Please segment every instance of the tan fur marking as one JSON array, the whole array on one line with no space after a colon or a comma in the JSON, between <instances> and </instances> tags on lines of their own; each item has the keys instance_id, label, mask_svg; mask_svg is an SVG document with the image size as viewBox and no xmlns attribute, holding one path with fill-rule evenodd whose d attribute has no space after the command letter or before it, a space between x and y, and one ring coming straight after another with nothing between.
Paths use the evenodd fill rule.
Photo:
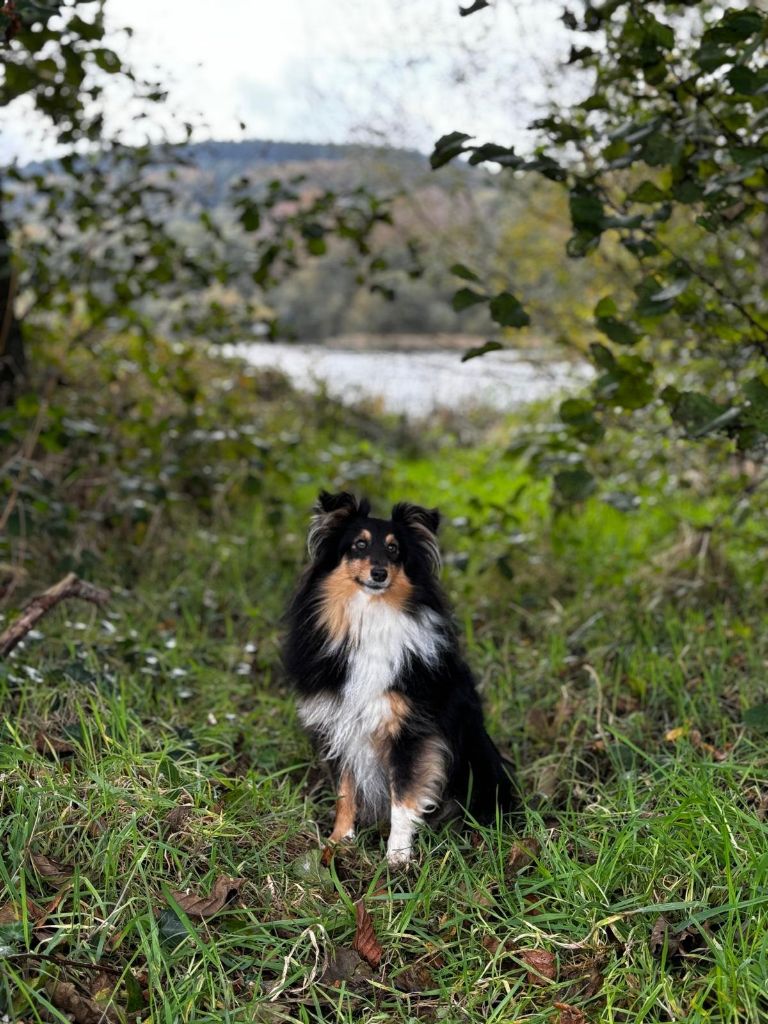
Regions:
<instances>
[{"instance_id":1,"label":"tan fur marking","mask_svg":"<svg viewBox=\"0 0 768 1024\"><path fill-rule=\"evenodd\" d=\"M391 719L388 727L390 733L393 737L398 734L411 710L410 702L400 693L396 691L388 691L387 696L391 710Z\"/></svg>"},{"instance_id":2,"label":"tan fur marking","mask_svg":"<svg viewBox=\"0 0 768 1024\"><path fill-rule=\"evenodd\" d=\"M344 838L350 835L354 830L356 814L356 789L353 777L350 772L343 772L340 779L337 797L334 827L329 839L330 842L339 842Z\"/></svg>"},{"instance_id":3,"label":"tan fur marking","mask_svg":"<svg viewBox=\"0 0 768 1024\"><path fill-rule=\"evenodd\" d=\"M372 535L367 529L363 529L357 537L356 540L363 540L370 544L372 539Z\"/></svg>"},{"instance_id":4,"label":"tan fur marking","mask_svg":"<svg viewBox=\"0 0 768 1024\"><path fill-rule=\"evenodd\" d=\"M385 538L385 544L398 544L397 538L392 534L388 534Z\"/></svg>"},{"instance_id":5,"label":"tan fur marking","mask_svg":"<svg viewBox=\"0 0 768 1024\"><path fill-rule=\"evenodd\" d=\"M391 745L400 732L406 719L411 711L410 703L403 695L396 691L390 690L385 694L390 706L390 714L372 738L379 757L388 764Z\"/></svg>"},{"instance_id":6,"label":"tan fur marking","mask_svg":"<svg viewBox=\"0 0 768 1024\"><path fill-rule=\"evenodd\" d=\"M319 617L321 622L327 629L333 641L340 642L344 639L349 627L347 609L347 603L357 592L358 586L355 580L356 571L352 569L351 563L344 561L327 576L322 585L322 597L320 605Z\"/></svg>"},{"instance_id":7,"label":"tan fur marking","mask_svg":"<svg viewBox=\"0 0 768 1024\"><path fill-rule=\"evenodd\" d=\"M411 595L413 587L402 566L393 565L389 567L390 576L389 579L390 584L387 590L381 593L381 599L396 609L401 610L405 607Z\"/></svg>"},{"instance_id":8,"label":"tan fur marking","mask_svg":"<svg viewBox=\"0 0 768 1024\"><path fill-rule=\"evenodd\" d=\"M445 786L447 765L445 746L439 738L429 737L423 741L421 750L413 770L414 783L397 801L411 811L422 814L426 805L437 803Z\"/></svg>"}]
</instances>

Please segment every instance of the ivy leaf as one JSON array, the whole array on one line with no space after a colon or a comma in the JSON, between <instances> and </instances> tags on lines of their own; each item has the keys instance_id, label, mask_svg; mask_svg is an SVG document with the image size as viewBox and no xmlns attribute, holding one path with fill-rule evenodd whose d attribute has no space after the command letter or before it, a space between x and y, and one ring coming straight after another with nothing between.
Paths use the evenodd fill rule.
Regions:
<instances>
[{"instance_id":1,"label":"ivy leaf","mask_svg":"<svg viewBox=\"0 0 768 1024\"><path fill-rule=\"evenodd\" d=\"M586 500L596 489L596 485L593 475L583 466L578 466L573 468L559 471L554 478L554 483L558 497L569 504Z\"/></svg>"},{"instance_id":2,"label":"ivy leaf","mask_svg":"<svg viewBox=\"0 0 768 1024\"><path fill-rule=\"evenodd\" d=\"M727 48L713 43L705 43L693 54L693 59L703 71L708 72L714 71L723 65L729 63L734 64L734 59L729 53Z\"/></svg>"},{"instance_id":3,"label":"ivy leaf","mask_svg":"<svg viewBox=\"0 0 768 1024\"><path fill-rule=\"evenodd\" d=\"M673 420L684 428L688 436L692 438L702 437L724 427L735 419L740 410L736 407L722 406L700 392L689 391L679 392L674 388L668 387L660 395L667 405Z\"/></svg>"},{"instance_id":4,"label":"ivy leaf","mask_svg":"<svg viewBox=\"0 0 768 1024\"><path fill-rule=\"evenodd\" d=\"M559 407L559 414L562 421L569 426L575 435L583 442L589 444L595 443L602 438L605 432L602 423L595 417L595 404L584 398L566 399Z\"/></svg>"},{"instance_id":5,"label":"ivy leaf","mask_svg":"<svg viewBox=\"0 0 768 1024\"><path fill-rule=\"evenodd\" d=\"M760 377L756 377L744 384L743 391L749 401L749 406L745 411L745 418L748 423L764 434L768 434L768 387Z\"/></svg>"},{"instance_id":6,"label":"ivy leaf","mask_svg":"<svg viewBox=\"0 0 768 1024\"><path fill-rule=\"evenodd\" d=\"M465 265L457 262L450 267L450 273L465 280L480 283L481 279L477 274Z\"/></svg>"},{"instance_id":7,"label":"ivy leaf","mask_svg":"<svg viewBox=\"0 0 768 1024\"><path fill-rule=\"evenodd\" d=\"M756 8L749 8L742 10L727 10L720 21L706 32L703 37L703 42L727 45L744 41L762 29L764 22L763 16Z\"/></svg>"},{"instance_id":8,"label":"ivy leaf","mask_svg":"<svg viewBox=\"0 0 768 1024\"><path fill-rule=\"evenodd\" d=\"M644 181L626 197L631 202L649 203L654 203L668 198L667 193L649 180Z\"/></svg>"},{"instance_id":9,"label":"ivy leaf","mask_svg":"<svg viewBox=\"0 0 768 1024\"><path fill-rule=\"evenodd\" d=\"M599 367L606 370L612 370L615 366L615 358L612 352L604 345L600 343L594 343L590 345L590 352L593 362Z\"/></svg>"},{"instance_id":10,"label":"ivy leaf","mask_svg":"<svg viewBox=\"0 0 768 1024\"><path fill-rule=\"evenodd\" d=\"M462 288L455 292L453 297L452 304L454 311L459 312L474 305L486 302L488 301L488 296L479 293L469 288Z\"/></svg>"},{"instance_id":11,"label":"ivy leaf","mask_svg":"<svg viewBox=\"0 0 768 1024\"><path fill-rule=\"evenodd\" d=\"M600 232L604 214L602 202L595 193L582 187L578 187L570 191L569 205L572 222L575 229L596 232Z\"/></svg>"},{"instance_id":12,"label":"ivy leaf","mask_svg":"<svg viewBox=\"0 0 768 1024\"><path fill-rule=\"evenodd\" d=\"M465 151L464 143L473 137L463 132L452 132L441 137L436 143L433 152L430 157L430 165L433 170L438 169L452 160L461 153Z\"/></svg>"},{"instance_id":13,"label":"ivy leaf","mask_svg":"<svg viewBox=\"0 0 768 1024\"><path fill-rule=\"evenodd\" d=\"M474 2L468 7L459 6L459 13L461 17L465 17L490 6L489 0L474 0Z\"/></svg>"},{"instance_id":14,"label":"ivy leaf","mask_svg":"<svg viewBox=\"0 0 768 1024\"><path fill-rule=\"evenodd\" d=\"M493 297L490 302L490 313L493 320L502 326L520 328L530 324L530 317L516 297L508 292L504 291Z\"/></svg>"},{"instance_id":15,"label":"ivy leaf","mask_svg":"<svg viewBox=\"0 0 768 1024\"><path fill-rule=\"evenodd\" d=\"M745 95L756 95L768 82L768 72L764 69L758 72L744 65L738 65L731 68L726 77L735 91Z\"/></svg>"},{"instance_id":16,"label":"ivy leaf","mask_svg":"<svg viewBox=\"0 0 768 1024\"><path fill-rule=\"evenodd\" d=\"M619 344L630 346L635 344L641 339L641 335L637 332L628 324L621 321L614 316L605 316L596 318L596 325L598 329L613 341Z\"/></svg>"},{"instance_id":17,"label":"ivy leaf","mask_svg":"<svg viewBox=\"0 0 768 1024\"><path fill-rule=\"evenodd\" d=\"M240 224L246 232L252 232L258 230L261 224L261 217L258 205L254 203L249 203L243 207L240 217Z\"/></svg>"},{"instance_id":18,"label":"ivy leaf","mask_svg":"<svg viewBox=\"0 0 768 1024\"><path fill-rule=\"evenodd\" d=\"M742 717L744 724L753 729L760 731L768 731L768 704L762 703L751 707L745 711Z\"/></svg>"},{"instance_id":19,"label":"ivy leaf","mask_svg":"<svg viewBox=\"0 0 768 1024\"><path fill-rule=\"evenodd\" d=\"M689 278L680 278L649 297L651 302L658 303L666 303L676 298L684 292L689 282Z\"/></svg>"},{"instance_id":20,"label":"ivy leaf","mask_svg":"<svg viewBox=\"0 0 768 1024\"><path fill-rule=\"evenodd\" d=\"M469 159L470 165L476 165L485 162L494 162L506 167L517 168L524 163L523 159L515 154L514 147L507 147L492 143L487 143L475 148Z\"/></svg>"},{"instance_id":21,"label":"ivy leaf","mask_svg":"<svg viewBox=\"0 0 768 1024\"><path fill-rule=\"evenodd\" d=\"M490 352L502 350L506 347L498 341L490 340L481 345L471 348L464 353L461 358L461 362L464 363L470 360L484 355Z\"/></svg>"}]
</instances>

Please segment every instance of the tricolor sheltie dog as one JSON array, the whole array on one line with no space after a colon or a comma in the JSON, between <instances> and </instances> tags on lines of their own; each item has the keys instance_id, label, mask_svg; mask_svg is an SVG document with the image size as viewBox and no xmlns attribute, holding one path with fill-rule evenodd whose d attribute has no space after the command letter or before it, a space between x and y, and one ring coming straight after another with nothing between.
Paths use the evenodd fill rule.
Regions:
<instances>
[{"instance_id":1,"label":"tricolor sheltie dog","mask_svg":"<svg viewBox=\"0 0 768 1024\"><path fill-rule=\"evenodd\" d=\"M405 866L411 858L414 832L424 819L442 820L463 808L476 820L487 823L513 806L513 789L502 758L485 730L481 706L471 672L460 655L456 631L439 582L438 512L407 503L395 504L390 519L371 518L369 503L346 492L334 495L321 491L308 534L309 561L289 607L284 663L297 692L299 715L323 757L330 763L336 780L337 804L331 843L354 838L356 822L391 818L387 857L390 866Z\"/></svg>"}]
</instances>

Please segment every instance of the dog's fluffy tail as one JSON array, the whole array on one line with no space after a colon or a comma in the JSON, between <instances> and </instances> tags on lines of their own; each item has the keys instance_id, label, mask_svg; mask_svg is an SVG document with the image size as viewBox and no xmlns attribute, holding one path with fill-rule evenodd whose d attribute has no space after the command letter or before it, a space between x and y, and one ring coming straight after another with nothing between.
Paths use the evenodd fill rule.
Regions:
<instances>
[{"instance_id":1,"label":"dog's fluffy tail","mask_svg":"<svg viewBox=\"0 0 768 1024\"><path fill-rule=\"evenodd\" d=\"M511 767L502 757L487 732L482 728L474 733L468 743L467 756L470 773L468 801L468 809L470 816L482 824L492 824L498 812L505 814L515 811L519 805L518 794Z\"/></svg>"}]
</instances>

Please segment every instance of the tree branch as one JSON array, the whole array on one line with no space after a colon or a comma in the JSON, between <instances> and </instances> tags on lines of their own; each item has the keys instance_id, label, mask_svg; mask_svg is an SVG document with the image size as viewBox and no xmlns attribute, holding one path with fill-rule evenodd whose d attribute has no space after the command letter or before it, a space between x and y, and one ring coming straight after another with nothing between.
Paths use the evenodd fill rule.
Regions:
<instances>
[{"instance_id":1,"label":"tree branch","mask_svg":"<svg viewBox=\"0 0 768 1024\"><path fill-rule=\"evenodd\" d=\"M0 658L5 658L47 612L61 601L68 598L76 598L88 601L99 606L106 604L110 596L108 591L82 580L73 573L69 573L63 579L32 599L20 615L0 636Z\"/></svg>"}]
</instances>

